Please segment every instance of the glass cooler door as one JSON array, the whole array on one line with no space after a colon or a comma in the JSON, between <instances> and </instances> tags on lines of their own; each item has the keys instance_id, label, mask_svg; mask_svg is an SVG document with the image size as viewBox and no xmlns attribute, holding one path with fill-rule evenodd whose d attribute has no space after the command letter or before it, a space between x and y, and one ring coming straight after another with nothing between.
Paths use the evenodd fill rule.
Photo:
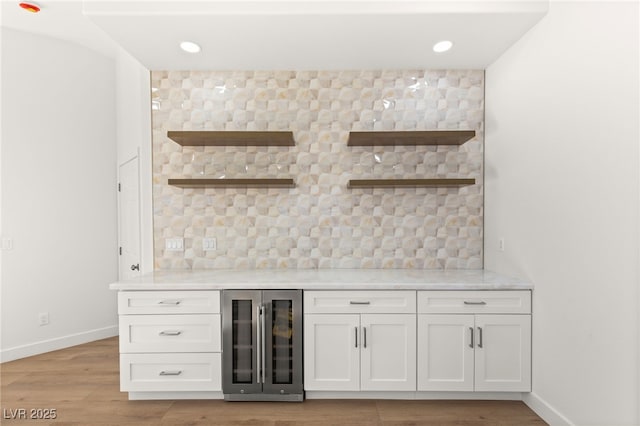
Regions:
<instances>
[{"instance_id":1,"label":"glass cooler door","mask_svg":"<svg viewBox=\"0 0 640 426\"><path fill-rule=\"evenodd\" d=\"M238 393L245 394L262 392L262 388L259 368L261 363L260 336L259 318L261 313L261 291L247 291L223 291L223 389L224 393Z\"/></svg>"},{"instance_id":2,"label":"glass cooler door","mask_svg":"<svg viewBox=\"0 0 640 426\"><path fill-rule=\"evenodd\" d=\"M264 338L265 359L264 364L264 391L270 393L285 394L302 393L302 293L298 290L275 290L263 292L263 302L265 323Z\"/></svg>"}]
</instances>

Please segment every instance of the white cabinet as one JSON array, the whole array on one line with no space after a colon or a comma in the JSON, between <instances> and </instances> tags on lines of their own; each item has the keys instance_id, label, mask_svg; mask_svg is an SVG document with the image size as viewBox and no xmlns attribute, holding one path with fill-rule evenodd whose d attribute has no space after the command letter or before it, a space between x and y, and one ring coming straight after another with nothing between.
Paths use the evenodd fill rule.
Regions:
<instances>
[{"instance_id":1,"label":"white cabinet","mask_svg":"<svg viewBox=\"0 0 640 426\"><path fill-rule=\"evenodd\" d=\"M386 292L346 291L305 291L304 340L305 378L305 391L388 391L395 390L416 391L416 333L415 292L409 291Z\"/></svg>"},{"instance_id":2,"label":"white cabinet","mask_svg":"<svg viewBox=\"0 0 640 426\"><path fill-rule=\"evenodd\" d=\"M118 294L120 341L120 383L122 391L135 392L166 392L221 391L221 340L220 291L123 291Z\"/></svg>"},{"instance_id":3,"label":"white cabinet","mask_svg":"<svg viewBox=\"0 0 640 426\"><path fill-rule=\"evenodd\" d=\"M412 391L416 389L416 314L362 314L361 319L362 338L361 351L361 390L381 391L385 390Z\"/></svg>"},{"instance_id":4,"label":"white cabinet","mask_svg":"<svg viewBox=\"0 0 640 426\"><path fill-rule=\"evenodd\" d=\"M355 391L360 389L360 349L357 343L360 326L360 315L356 314L304 314L304 384L305 390L344 390Z\"/></svg>"},{"instance_id":5,"label":"white cabinet","mask_svg":"<svg viewBox=\"0 0 640 426\"><path fill-rule=\"evenodd\" d=\"M440 292L425 292L418 292L418 391L496 391L529 392L531 387L531 334L530 291Z\"/></svg>"}]
</instances>

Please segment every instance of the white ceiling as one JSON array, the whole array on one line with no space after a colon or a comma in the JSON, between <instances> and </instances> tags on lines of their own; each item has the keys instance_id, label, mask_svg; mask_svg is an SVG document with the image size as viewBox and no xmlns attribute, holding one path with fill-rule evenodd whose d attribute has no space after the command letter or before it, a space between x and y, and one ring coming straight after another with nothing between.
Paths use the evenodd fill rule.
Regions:
<instances>
[{"instance_id":1,"label":"white ceiling","mask_svg":"<svg viewBox=\"0 0 640 426\"><path fill-rule=\"evenodd\" d=\"M111 55L117 50L116 42L151 70L304 69L458 68L483 70L545 15L549 0L467 0L463 1L405 0L296 0L118 1L87 0L82 1L36 1L43 8L39 14L23 12L14 1L2 2L2 26L48 35L75 42ZM194 41L202 46L202 52L194 55L181 51L178 46L182 40ZM435 54L431 48L434 43L443 39L453 40L454 46L450 52Z\"/></svg>"}]
</instances>

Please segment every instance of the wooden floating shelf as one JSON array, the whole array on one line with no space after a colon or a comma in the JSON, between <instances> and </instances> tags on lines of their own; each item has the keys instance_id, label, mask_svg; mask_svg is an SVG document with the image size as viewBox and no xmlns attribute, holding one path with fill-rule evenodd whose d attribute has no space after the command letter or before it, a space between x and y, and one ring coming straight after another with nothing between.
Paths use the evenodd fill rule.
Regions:
<instances>
[{"instance_id":1,"label":"wooden floating shelf","mask_svg":"<svg viewBox=\"0 0 640 426\"><path fill-rule=\"evenodd\" d=\"M174 186L186 188L224 187L263 187L286 188L290 188L295 187L295 181L291 178L256 178L220 179L197 178L193 179L168 179L168 184Z\"/></svg>"},{"instance_id":2,"label":"wooden floating shelf","mask_svg":"<svg viewBox=\"0 0 640 426\"><path fill-rule=\"evenodd\" d=\"M475 184L475 178L435 178L433 179L353 179L348 181L348 188L363 188L386 187L455 187L471 185Z\"/></svg>"},{"instance_id":3,"label":"wooden floating shelf","mask_svg":"<svg viewBox=\"0 0 640 426\"><path fill-rule=\"evenodd\" d=\"M166 136L182 146L294 146L293 132L288 131L168 131Z\"/></svg>"},{"instance_id":4,"label":"wooden floating shelf","mask_svg":"<svg viewBox=\"0 0 640 426\"><path fill-rule=\"evenodd\" d=\"M347 146L386 146L409 145L415 146L420 145L460 145L473 138L476 134L474 130L431 130L427 131L380 131L350 132Z\"/></svg>"}]
</instances>

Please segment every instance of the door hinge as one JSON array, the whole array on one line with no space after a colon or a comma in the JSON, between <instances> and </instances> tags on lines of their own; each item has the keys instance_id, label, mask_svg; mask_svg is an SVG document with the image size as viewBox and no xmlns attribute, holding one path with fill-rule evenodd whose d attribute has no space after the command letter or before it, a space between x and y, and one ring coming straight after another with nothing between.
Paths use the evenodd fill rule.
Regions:
<instances>
[{"instance_id":1,"label":"door hinge","mask_svg":"<svg viewBox=\"0 0 640 426\"><path fill-rule=\"evenodd\" d=\"M122 247L119 247L119 255L122 255Z\"/></svg>"},{"instance_id":2,"label":"door hinge","mask_svg":"<svg viewBox=\"0 0 640 426\"><path fill-rule=\"evenodd\" d=\"M121 192L121 183L118 183L118 192Z\"/></svg>"}]
</instances>

